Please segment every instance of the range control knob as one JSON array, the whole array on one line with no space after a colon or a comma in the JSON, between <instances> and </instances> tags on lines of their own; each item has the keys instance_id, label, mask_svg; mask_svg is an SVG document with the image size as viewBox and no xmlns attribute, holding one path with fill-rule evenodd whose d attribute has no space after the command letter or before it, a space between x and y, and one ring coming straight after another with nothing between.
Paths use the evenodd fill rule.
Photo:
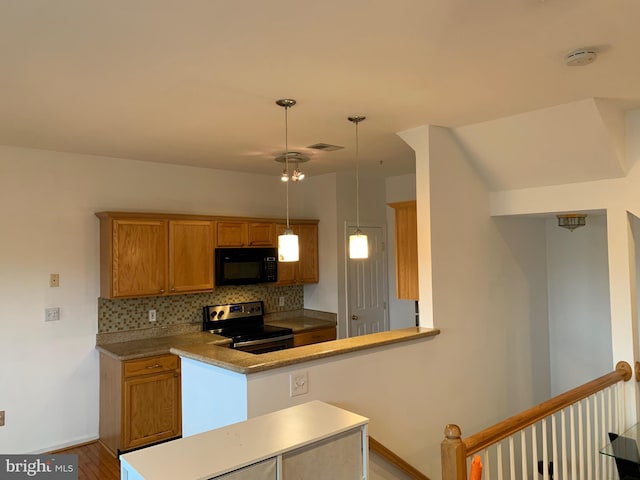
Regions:
<instances>
[{"instance_id":1,"label":"range control knob","mask_svg":"<svg viewBox=\"0 0 640 480\"><path fill-rule=\"evenodd\" d=\"M224 314L224 310L222 310L218 312L217 317L219 320Z\"/></svg>"},{"instance_id":2,"label":"range control knob","mask_svg":"<svg viewBox=\"0 0 640 480\"><path fill-rule=\"evenodd\" d=\"M213 321L216 317L217 312L215 311L211 311L210 313L210 317Z\"/></svg>"}]
</instances>

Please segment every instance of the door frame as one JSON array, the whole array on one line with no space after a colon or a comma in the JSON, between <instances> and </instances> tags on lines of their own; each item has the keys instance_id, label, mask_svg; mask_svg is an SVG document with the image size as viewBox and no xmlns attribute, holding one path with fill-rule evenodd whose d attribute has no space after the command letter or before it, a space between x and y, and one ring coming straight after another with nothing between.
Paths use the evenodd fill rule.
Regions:
<instances>
[{"instance_id":1,"label":"door frame","mask_svg":"<svg viewBox=\"0 0 640 480\"><path fill-rule=\"evenodd\" d=\"M350 221L344 221L343 235L345 248L344 249L345 301L345 332L346 338L350 338L351 329L350 324L351 314L350 310L351 304L350 291L350 265L348 253L349 241L349 235L356 229L356 222ZM381 228L383 246L382 253L383 282L384 302L385 306L383 323L386 331L390 330L389 305L389 287L388 268L387 229L385 224L360 224L361 228Z\"/></svg>"}]
</instances>

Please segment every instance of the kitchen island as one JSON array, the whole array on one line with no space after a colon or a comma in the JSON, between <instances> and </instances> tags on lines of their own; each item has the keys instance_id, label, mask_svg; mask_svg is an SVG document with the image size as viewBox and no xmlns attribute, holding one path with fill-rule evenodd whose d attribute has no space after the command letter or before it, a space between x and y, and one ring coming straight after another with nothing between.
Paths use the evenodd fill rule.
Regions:
<instances>
[{"instance_id":1,"label":"kitchen island","mask_svg":"<svg viewBox=\"0 0 640 480\"><path fill-rule=\"evenodd\" d=\"M181 357L183 437L192 435L248 419L252 417L315 399L331 402L352 402L350 397L371 396L379 397L380 391L398 382L410 384L410 379L404 379L401 365L412 361L416 353L426 348L424 344L439 334L439 330L419 327L402 329L331 341L257 355L207 344L196 344L172 347L170 352ZM372 373L375 385L361 383Z\"/></svg>"}]
</instances>

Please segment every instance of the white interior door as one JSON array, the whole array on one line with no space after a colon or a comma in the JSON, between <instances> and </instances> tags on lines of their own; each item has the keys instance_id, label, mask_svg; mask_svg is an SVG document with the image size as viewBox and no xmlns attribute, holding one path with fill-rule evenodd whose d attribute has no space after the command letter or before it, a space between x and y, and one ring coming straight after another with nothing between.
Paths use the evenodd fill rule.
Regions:
<instances>
[{"instance_id":1,"label":"white interior door","mask_svg":"<svg viewBox=\"0 0 640 480\"><path fill-rule=\"evenodd\" d=\"M348 298L347 335L350 337L389 330L389 325L387 307L387 288L385 236L384 227L361 227L360 230L368 236L369 250L369 259L347 259L347 292ZM348 245L348 236L356 228L352 225L347 226L346 244Z\"/></svg>"}]
</instances>

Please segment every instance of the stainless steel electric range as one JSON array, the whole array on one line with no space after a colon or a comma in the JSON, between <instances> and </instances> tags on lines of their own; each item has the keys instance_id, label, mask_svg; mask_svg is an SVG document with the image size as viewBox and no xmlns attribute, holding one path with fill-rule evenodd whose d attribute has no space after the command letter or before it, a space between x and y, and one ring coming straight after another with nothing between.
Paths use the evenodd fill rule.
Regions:
<instances>
[{"instance_id":1,"label":"stainless steel electric range","mask_svg":"<svg viewBox=\"0 0 640 480\"><path fill-rule=\"evenodd\" d=\"M293 330L289 328L279 327L264 324L264 307L262 301L207 306L203 307L203 330L233 339L232 340L231 348L255 354L264 353L293 347Z\"/></svg>"}]
</instances>

